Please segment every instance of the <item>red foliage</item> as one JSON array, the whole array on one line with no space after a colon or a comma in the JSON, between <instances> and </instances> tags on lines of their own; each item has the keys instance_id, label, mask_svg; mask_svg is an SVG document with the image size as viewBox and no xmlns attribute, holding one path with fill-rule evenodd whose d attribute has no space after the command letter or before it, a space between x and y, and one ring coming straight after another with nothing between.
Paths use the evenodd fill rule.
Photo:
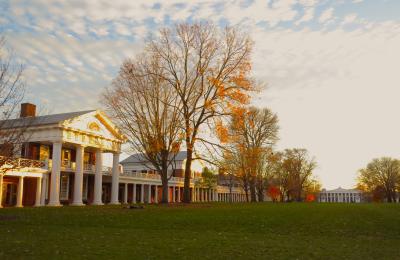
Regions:
<instances>
[{"instance_id":1,"label":"red foliage","mask_svg":"<svg viewBox=\"0 0 400 260\"><path fill-rule=\"evenodd\" d=\"M307 194L306 198L306 202L311 202L315 201L315 195L313 194Z\"/></svg>"},{"instance_id":2,"label":"red foliage","mask_svg":"<svg viewBox=\"0 0 400 260\"><path fill-rule=\"evenodd\" d=\"M279 197L280 193L279 189L278 188L274 186L270 186L267 191L267 195L272 198L273 201L277 201Z\"/></svg>"}]
</instances>

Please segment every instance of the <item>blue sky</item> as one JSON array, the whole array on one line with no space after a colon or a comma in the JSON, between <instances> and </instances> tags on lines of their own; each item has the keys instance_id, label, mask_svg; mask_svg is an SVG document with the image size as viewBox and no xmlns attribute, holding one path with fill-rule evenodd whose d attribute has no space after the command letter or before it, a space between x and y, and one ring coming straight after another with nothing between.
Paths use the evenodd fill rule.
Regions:
<instances>
[{"instance_id":1,"label":"blue sky","mask_svg":"<svg viewBox=\"0 0 400 260\"><path fill-rule=\"evenodd\" d=\"M266 90L254 97L254 105L267 106L277 112L280 119L281 131L278 148L306 147L319 163L317 173L326 188L333 188L338 186L351 187L355 184L356 171L373 158L381 156L400 157L400 124L398 120L400 85L399 75L400 61L400 0L336 0L204 1L53 1L39 0L4 1L0 3L0 33L6 36L8 45L13 48L16 56L25 66L25 77L28 88L26 101L38 103L51 113L101 108L100 93L116 75L123 59L132 57L141 50L147 37L156 35L159 28L183 21L210 20L219 26L239 24L252 35L255 42L253 58L254 77L267 85Z\"/></svg>"}]
</instances>

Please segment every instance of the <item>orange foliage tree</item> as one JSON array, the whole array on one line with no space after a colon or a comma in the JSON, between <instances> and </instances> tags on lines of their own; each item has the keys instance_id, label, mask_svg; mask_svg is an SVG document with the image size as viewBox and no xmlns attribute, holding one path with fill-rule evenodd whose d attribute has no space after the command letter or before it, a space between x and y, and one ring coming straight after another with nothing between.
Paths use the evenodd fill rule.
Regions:
<instances>
[{"instance_id":1,"label":"orange foliage tree","mask_svg":"<svg viewBox=\"0 0 400 260\"><path fill-rule=\"evenodd\" d=\"M161 29L159 36L148 42L145 51L158 58L158 69L146 71L150 74L155 74L165 80L167 88L176 95L179 101L176 105L179 109L183 123L182 128L185 134L184 143L187 154L185 169L184 194L183 201L190 202L190 191L191 165L194 158L194 150L197 144L213 145L208 139L204 138L203 134L207 128L215 123L215 119L232 114L235 107L248 103L250 97L249 93L255 89L250 76L251 67L250 58L253 44L248 34L234 27L226 27L223 31L209 23L196 23L192 24L182 23L170 29Z\"/></svg>"},{"instance_id":2,"label":"orange foliage tree","mask_svg":"<svg viewBox=\"0 0 400 260\"><path fill-rule=\"evenodd\" d=\"M223 160L230 171L241 179L246 195L250 195L250 201L256 201L262 201L264 196L265 190L267 186L267 180L272 174L271 160L272 148L273 144L277 141L278 128L278 117L267 108L261 109L254 107L234 107L231 119L227 125L225 130L220 126L217 128L221 142L225 143L225 151Z\"/></svg>"}]
</instances>

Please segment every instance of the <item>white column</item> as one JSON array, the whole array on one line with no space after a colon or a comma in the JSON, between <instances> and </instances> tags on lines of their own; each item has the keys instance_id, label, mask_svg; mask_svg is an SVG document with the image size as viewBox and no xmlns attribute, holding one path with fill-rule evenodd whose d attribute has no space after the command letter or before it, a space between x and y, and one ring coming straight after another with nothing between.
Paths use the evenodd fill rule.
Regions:
<instances>
[{"instance_id":1,"label":"white column","mask_svg":"<svg viewBox=\"0 0 400 260\"><path fill-rule=\"evenodd\" d=\"M177 202L181 202L181 195L180 194L181 190L179 186L178 187L177 186L178 190Z\"/></svg>"},{"instance_id":2,"label":"white column","mask_svg":"<svg viewBox=\"0 0 400 260\"><path fill-rule=\"evenodd\" d=\"M173 191L172 194L172 201L173 203L177 201L175 199L176 195L176 193L175 195L176 191L175 186L172 186Z\"/></svg>"},{"instance_id":3,"label":"white column","mask_svg":"<svg viewBox=\"0 0 400 260\"><path fill-rule=\"evenodd\" d=\"M150 205L151 201L151 186L149 183L148 188L148 196L147 203L149 203Z\"/></svg>"},{"instance_id":4,"label":"white column","mask_svg":"<svg viewBox=\"0 0 400 260\"><path fill-rule=\"evenodd\" d=\"M23 207L22 201L23 199L24 177L20 176L19 179L17 191L17 198L16 207Z\"/></svg>"},{"instance_id":5,"label":"white column","mask_svg":"<svg viewBox=\"0 0 400 260\"><path fill-rule=\"evenodd\" d=\"M48 206L61 206L60 201L60 181L61 159L61 150L62 146L61 142L55 142L57 143L53 143L53 153L52 160L51 175L50 194L50 198Z\"/></svg>"},{"instance_id":6,"label":"white column","mask_svg":"<svg viewBox=\"0 0 400 260\"><path fill-rule=\"evenodd\" d=\"M41 205L43 206L45 205L45 201L47 192L47 182L48 178L47 175L45 175L42 177L41 192Z\"/></svg>"},{"instance_id":7,"label":"white column","mask_svg":"<svg viewBox=\"0 0 400 260\"><path fill-rule=\"evenodd\" d=\"M2 195L3 191L2 193L3 189L3 174L0 174L0 208L2 208Z\"/></svg>"},{"instance_id":8,"label":"white column","mask_svg":"<svg viewBox=\"0 0 400 260\"><path fill-rule=\"evenodd\" d=\"M118 198L119 186L119 153L113 153L113 159L112 178L112 183L111 200L111 204L119 204Z\"/></svg>"},{"instance_id":9,"label":"white column","mask_svg":"<svg viewBox=\"0 0 400 260\"><path fill-rule=\"evenodd\" d=\"M128 202L128 183L125 183L124 196L124 203L127 204Z\"/></svg>"},{"instance_id":10,"label":"white column","mask_svg":"<svg viewBox=\"0 0 400 260\"><path fill-rule=\"evenodd\" d=\"M102 198L102 152L100 149L96 151L95 173L94 192L94 198L93 205L103 205Z\"/></svg>"},{"instance_id":11,"label":"white column","mask_svg":"<svg viewBox=\"0 0 400 260\"><path fill-rule=\"evenodd\" d=\"M157 204L158 202L158 185L155 185L155 189L154 202L155 203Z\"/></svg>"},{"instance_id":12,"label":"white column","mask_svg":"<svg viewBox=\"0 0 400 260\"><path fill-rule=\"evenodd\" d=\"M38 178L37 179L36 194L35 203L35 207L41 206L41 196L42 190L41 192L42 188L42 178L40 177Z\"/></svg>"},{"instance_id":13,"label":"white column","mask_svg":"<svg viewBox=\"0 0 400 260\"><path fill-rule=\"evenodd\" d=\"M141 191L140 202L143 203L144 203L144 184L141 184Z\"/></svg>"},{"instance_id":14,"label":"white column","mask_svg":"<svg viewBox=\"0 0 400 260\"><path fill-rule=\"evenodd\" d=\"M81 144L76 147L76 169L74 179L74 188L73 201L72 205L76 206L80 206L84 205L82 201L83 181L83 168L84 152L84 148Z\"/></svg>"},{"instance_id":15,"label":"white column","mask_svg":"<svg viewBox=\"0 0 400 260\"><path fill-rule=\"evenodd\" d=\"M136 185L134 182L133 187L133 198L132 199L134 204L136 204Z\"/></svg>"},{"instance_id":16,"label":"white column","mask_svg":"<svg viewBox=\"0 0 400 260\"><path fill-rule=\"evenodd\" d=\"M60 181L61 159L62 143L60 142L55 142L54 144L53 142L52 161L51 180L50 193L50 197L49 201L48 206L61 206L59 197Z\"/></svg>"}]
</instances>

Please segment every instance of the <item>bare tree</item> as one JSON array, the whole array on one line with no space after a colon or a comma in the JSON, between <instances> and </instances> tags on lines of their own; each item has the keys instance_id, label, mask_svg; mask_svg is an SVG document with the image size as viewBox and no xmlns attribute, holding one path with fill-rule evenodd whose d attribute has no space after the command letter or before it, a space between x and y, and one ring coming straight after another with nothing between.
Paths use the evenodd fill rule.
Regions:
<instances>
[{"instance_id":1,"label":"bare tree","mask_svg":"<svg viewBox=\"0 0 400 260\"><path fill-rule=\"evenodd\" d=\"M103 95L104 100L108 110L117 121L123 132L127 135L129 144L133 150L139 153L143 153L143 162L148 161L152 165L153 169L159 173L161 177L163 190L162 195L162 203L168 203L168 182L172 175L168 171L168 169L174 168L176 154L179 152L182 138L182 128L179 110L179 100L173 91L167 88L165 79L161 76L163 73L158 66L159 60L155 57L151 57L142 55L133 60L129 60L125 61L121 68L118 76L113 82L112 87L107 89Z\"/></svg>"},{"instance_id":2,"label":"bare tree","mask_svg":"<svg viewBox=\"0 0 400 260\"><path fill-rule=\"evenodd\" d=\"M168 83L169 89L174 90L180 100L179 107L183 120L183 127L185 134L184 139L187 156L185 168L185 177L183 202L190 203L190 192L191 166L194 154L194 150L197 143L210 144L209 140L202 138L202 134L215 118L231 114L236 105L249 102L248 92L254 89L249 76L250 70L250 56L252 48L252 42L247 34L241 32L236 28L229 27L221 31L211 24L205 23L197 23L193 24L178 24L172 30L162 29L158 38L152 40L146 49L159 59L159 68L154 72Z\"/></svg>"},{"instance_id":3,"label":"bare tree","mask_svg":"<svg viewBox=\"0 0 400 260\"><path fill-rule=\"evenodd\" d=\"M369 163L365 169L361 169L358 176L359 186L362 186L366 188L366 191L373 193L379 190L383 190L386 198L388 202L396 202L397 197L396 192L400 186L400 160L395 159L387 157L383 157L378 159L374 159Z\"/></svg>"},{"instance_id":4,"label":"bare tree","mask_svg":"<svg viewBox=\"0 0 400 260\"><path fill-rule=\"evenodd\" d=\"M16 64L15 57L10 49L6 48L6 42L4 37L0 37L0 130L1 128L0 137L1 142L0 149L0 155L8 157L14 157L20 150L21 139L23 139L24 131L24 126L22 126L17 122L11 122L8 120L12 118L16 115L16 111L24 97L25 91L25 85L22 78L23 66ZM14 126L12 123L18 124Z\"/></svg>"}]
</instances>

